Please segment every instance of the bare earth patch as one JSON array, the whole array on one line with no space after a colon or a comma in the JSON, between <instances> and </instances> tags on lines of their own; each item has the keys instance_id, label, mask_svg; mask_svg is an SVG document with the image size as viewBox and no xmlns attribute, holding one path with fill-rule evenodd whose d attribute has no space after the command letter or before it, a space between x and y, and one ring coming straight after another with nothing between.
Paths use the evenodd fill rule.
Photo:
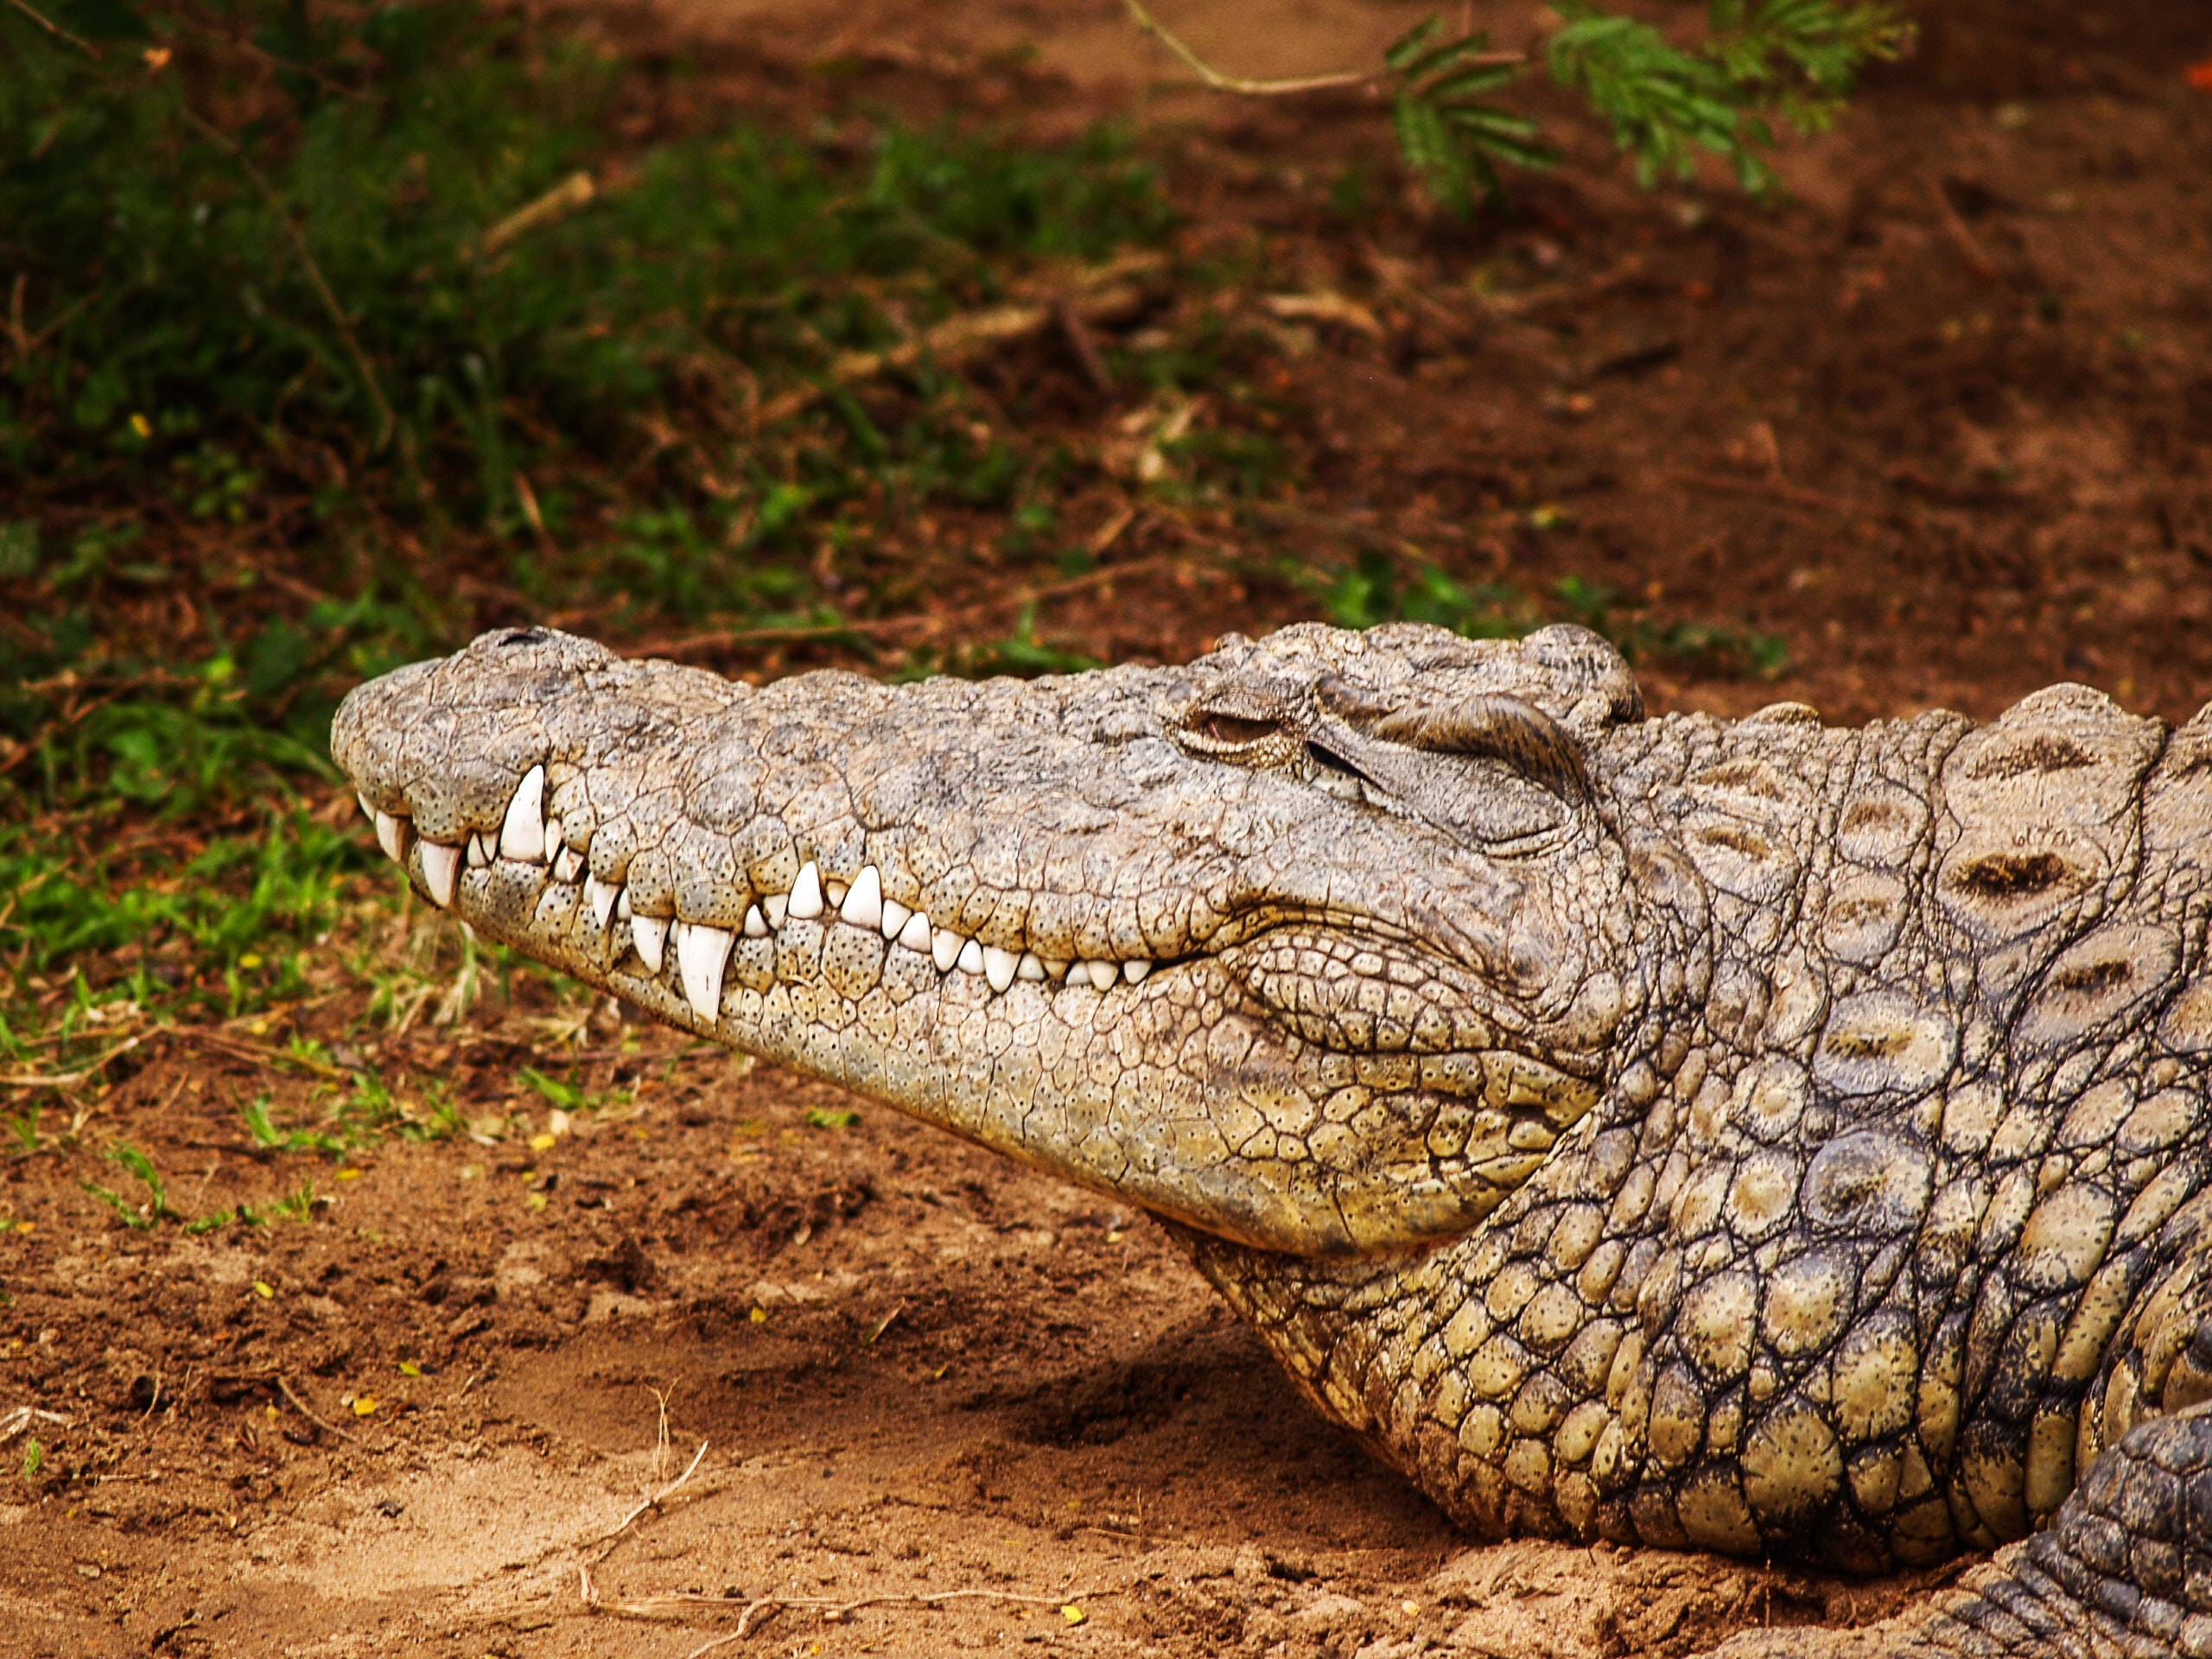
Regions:
<instances>
[{"instance_id":1,"label":"bare earth patch","mask_svg":"<svg viewBox=\"0 0 2212 1659\"><path fill-rule=\"evenodd\" d=\"M526 974L449 1023L391 1032L351 992L197 1045L160 1039L79 1127L78 1150L12 1154L0 1170L0 1655L479 1655L1038 1652L1408 1656L1433 1649L1535 1659L1693 1651L1761 1624L1870 1622L1950 1575L1861 1583L1743 1563L1522 1543L1473 1549L1410 1489L1318 1418L1148 1223L824 1088L601 1014L566 1046L548 1033L563 994ZM1942 702L1984 715L2050 679L2092 679L2135 708L2185 718L2212 692L2212 101L2178 76L2212 41L2168 6L1993 3L1945 8L1918 61L1882 77L1842 133L1786 163L1798 200L1770 214L1714 196L1640 195L1612 172L1579 166L1526 189L1521 218L1390 251L1317 207L1332 168L1384 156L1379 124L1355 102L1249 109L1176 98L1136 106L1176 128L1188 238L1269 236L1283 294L1357 294L1376 326L1265 310L1310 510L1280 518L1284 550L1413 538L1463 582L1505 576L1532 593L1573 572L1680 617L1737 618L1788 639L1791 665L1774 681L1647 672L1655 703L1731 711L1792 696L1854 721ZM856 14L686 2L714 74L780 96L818 54L841 50L914 108L971 91L1046 127L1141 100L1149 71L1103 0L1059 13L1015 3ZM1159 514L1132 521L1110 557L1149 563L1048 606L1044 632L1093 655L1173 657L1315 610L1310 592L1176 561L1189 533ZM346 1165L256 1147L240 1108L266 1092L278 1123L305 1118L315 1077L268 1059L295 1035L343 1045L403 1087L442 1079L467 1115L507 1113L527 1134L385 1143ZM1327 67L1395 31L1398 9L1279 6L1250 70ZM990 371L1037 388L1040 419L1110 443L1137 395L1105 408L1060 346L1041 340ZM98 1147L145 1150L188 1218L255 1209L264 1224L126 1228L82 1187L128 1185ZM559 1122L523 1068L562 1077L594 1102ZM1224 53L1231 8L1208 1L1173 20ZM1509 304L1469 285L1483 265L1518 276ZM754 673L810 660L707 653ZM1044 44L1012 69L989 54L1021 38ZM1496 7L1500 38L1522 39L1527 10Z\"/></svg>"}]
</instances>

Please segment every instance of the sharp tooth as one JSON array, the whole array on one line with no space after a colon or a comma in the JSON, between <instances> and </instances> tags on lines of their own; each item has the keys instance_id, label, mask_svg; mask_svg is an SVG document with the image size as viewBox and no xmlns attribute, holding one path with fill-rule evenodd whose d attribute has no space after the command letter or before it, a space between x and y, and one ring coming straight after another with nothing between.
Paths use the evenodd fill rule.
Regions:
<instances>
[{"instance_id":1,"label":"sharp tooth","mask_svg":"<svg viewBox=\"0 0 2212 1659\"><path fill-rule=\"evenodd\" d=\"M818 918L823 912L824 902L819 874L815 863L810 861L802 869L789 897L788 913L791 917L804 919Z\"/></svg>"},{"instance_id":2,"label":"sharp tooth","mask_svg":"<svg viewBox=\"0 0 2212 1659\"><path fill-rule=\"evenodd\" d=\"M357 799L365 817L373 823L379 815L369 801L365 793L357 792Z\"/></svg>"},{"instance_id":3,"label":"sharp tooth","mask_svg":"<svg viewBox=\"0 0 2212 1659\"><path fill-rule=\"evenodd\" d=\"M633 912L630 898L626 886L620 889L616 906L616 914L618 918L627 921L632 918Z\"/></svg>"},{"instance_id":4,"label":"sharp tooth","mask_svg":"<svg viewBox=\"0 0 2212 1659\"><path fill-rule=\"evenodd\" d=\"M743 921L743 931L745 937L755 938L766 937L772 931L757 904L748 907Z\"/></svg>"},{"instance_id":5,"label":"sharp tooth","mask_svg":"<svg viewBox=\"0 0 2212 1659\"><path fill-rule=\"evenodd\" d=\"M620 887L601 882L594 876L587 874L584 885L585 895L589 902L598 927L603 931L607 928L621 891Z\"/></svg>"},{"instance_id":6,"label":"sharp tooth","mask_svg":"<svg viewBox=\"0 0 2212 1659\"><path fill-rule=\"evenodd\" d=\"M865 866L845 895L839 910L839 918L846 924L874 931L882 928L885 918L880 874L876 866Z\"/></svg>"},{"instance_id":7,"label":"sharp tooth","mask_svg":"<svg viewBox=\"0 0 2212 1659\"><path fill-rule=\"evenodd\" d=\"M1052 981L1058 981L1065 978L1071 964L1069 961L1058 959L1045 959L1043 964L1046 977Z\"/></svg>"},{"instance_id":8,"label":"sharp tooth","mask_svg":"<svg viewBox=\"0 0 2212 1659\"><path fill-rule=\"evenodd\" d=\"M681 925L676 937L679 970L687 999L697 1017L710 1023L718 1020L721 990L724 968L732 945L732 936L727 930L698 924Z\"/></svg>"},{"instance_id":9,"label":"sharp tooth","mask_svg":"<svg viewBox=\"0 0 2212 1659\"><path fill-rule=\"evenodd\" d=\"M1018 957L1014 953L995 947L983 947L982 953L983 974L993 992L1003 992L1013 982L1018 968Z\"/></svg>"},{"instance_id":10,"label":"sharp tooth","mask_svg":"<svg viewBox=\"0 0 2212 1659\"><path fill-rule=\"evenodd\" d=\"M966 943L961 937L945 929L934 929L932 934L931 948L932 959L941 974L952 971ZM976 960L980 965L980 953Z\"/></svg>"},{"instance_id":11,"label":"sharp tooth","mask_svg":"<svg viewBox=\"0 0 2212 1659\"><path fill-rule=\"evenodd\" d=\"M1047 977L1043 962L1033 952L1023 952L1019 959L1016 967L1016 978L1030 982L1042 982Z\"/></svg>"},{"instance_id":12,"label":"sharp tooth","mask_svg":"<svg viewBox=\"0 0 2212 1659\"><path fill-rule=\"evenodd\" d=\"M510 801L499 834L498 850L501 857L524 862L543 862L547 854L543 804L545 777L543 766L534 766L526 774Z\"/></svg>"},{"instance_id":13,"label":"sharp tooth","mask_svg":"<svg viewBox=\"0 0 2212 1659\"><path fill-rule=\"evenodd\" d=\"M480 832L471 835L466 845L466 861L469 868L487 868L492 857L486 848L483 836Z\"/></svg>"},{"instance_id":14,"label":"sharp tooth","mask_svg":"<svg viewBox=\"0 0 2212 1659\"><path fill-rule=\"evenodd\" d=\"M880 931L887 939L898 939L912 912L897 901L886 898L882 900L882 914Z\"/></svg>"},{"instance_id":15,"label":"sharp tooth","mask_svg":"<svg viewBox=\"0 0 2212 1659\"><path fill-rule=\"evenodd\" d=\"M667 918L634 914L632 919L632 946L649 972L658 975L663 968L669 922Z\"/></svg>"},{"instance_id":16,"label":"sharp tooth","mask_svg":"<svg viewBox=\"0 0 2212 1659\"><path fill-rule=\"evenodd\" d=\"M1078 970L1088 978L1093 988L1102 991L1109 988L1118 978L1118 967L1114 962L1092 959L1078 963Z\"/></svg>"},{"instance_id":17,"label":"sharp tooth","mask_svg":"<svg viewBox=\"0 0 2212 1659\"><path fill-rule=\"evenodd\" d=\"M423 870L426 885L434 901L442 908L450 907L454 893L462 856L461 849L424 839L420 845Z\"/></svg>"},{"instance_id":18,"label":"sharp tooth","mask_svg":"<svg viewBox=\"0 0 2212 1659\"><path fill-rule=\"evenodd\" d=\"M554 859L553 869L556 879L565 883L574 883L583 867L583 856L574 849L563 847Z\"/></svg>"},{"instance_id":19,"label":"sharp tooth","mask_svg":"<svg viewBox=\"0 0 2212 1659\"><path fill-rule=\"evenodd\" d=\"M898 944L918 953L933 953L934 944L931 925L925 912L915 912L907 918L898 936Z\"/></svg>"},{"instance_id":20,"label":"sharp tooth","mask_svg":"<svg viewBox=\"0 0 2212 1659\"><path fill-rule=\"evenodd\" d=\"M545 823L544 835L545 843L549 855L557 855L565 846L565 831L563 821L558 816L548 817Z\"/></svg>"},{"instance_id":21,"label":"sharp tooth","mask_svg":"<svg viewBox=\"0 0 2212 1659\"><path fill-rule=\"evenodd\" d=\"M1131 959L1122 963L1122 971L1128 982L1133 985L1141 982L1152 970L1154 964L1151 961L1143 959Z\"/></svg>"},{"instance_id":22,"label":"sharp tooth","mask_svg":"<svg viewBox=\"0 0 2212 1659\"><path fill-rule=\"evenodd\" d=\"M958 944L955 964L960 970L972 975L982 973L984 966L983 950L976 941L969 938Z\"/></svg>"},{"instance_id":23,"label":"sharp tooth","mask_svg":"<svg viewBox=\"0 0 2212 1659\"><path fill-rule=\"evenodd\" d=\"M771 929L780 928L784 924L788 912L789 894L776 893L766 896L761 904Z\"/></svg>"},{"instance_id":24,"label":"sharp tooth","mask_svg":"<svg viewBox=\"0 0 2212 1659\"><path fill-rule=\"evenodd\" d=\"M387 856L395 861L404 862L406 850L409 820L380 811L374 814L376 833L379 845Z\"/></svg>"}]
</instances>

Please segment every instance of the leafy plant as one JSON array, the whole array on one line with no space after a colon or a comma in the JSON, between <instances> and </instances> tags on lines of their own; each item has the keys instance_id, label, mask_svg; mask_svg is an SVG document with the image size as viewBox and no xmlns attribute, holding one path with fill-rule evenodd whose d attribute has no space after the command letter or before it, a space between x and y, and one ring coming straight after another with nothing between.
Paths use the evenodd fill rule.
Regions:
<instances>
[{"instance_id":1,"label":"leafy plant","mask_svg":"<svg viewBox=\"0 0 2212 1659\"><path fill-rule=\"evenodd\" d=\"M1860 0L1710 0L1706 38L1689 51L1676 48L1653 25L1575 0L1558 0L1555 10L1566 21L1549 40L1543 58L1554 79L1580 94L1604 120L1647 187L1666 173L1689 177L1700 149L1724 156L1753 194L1771 189L1775 174L1759 152L1776 143L1777 125L1804 135L1826 130L1844 106L1866 62L1897 58L1911 45L1915 29L1888 5ZM1386 51L1381 74L1355 72L1261 81L1222 73L1158 23L1140 0L1123 0L1131 16L1216 89L1250 95L1282 95L1382 79L1391 87L1393 120L1402 158L1439 205L1464 216L1478 194L1494 198L1501 193L1500 164L1543 168L1557 159L1535 122L1493 99L1529 67L1522 54L1491 51L1485 34L1451 35L1440 16L1424 18Z\"/></svg>"}]
</instances>

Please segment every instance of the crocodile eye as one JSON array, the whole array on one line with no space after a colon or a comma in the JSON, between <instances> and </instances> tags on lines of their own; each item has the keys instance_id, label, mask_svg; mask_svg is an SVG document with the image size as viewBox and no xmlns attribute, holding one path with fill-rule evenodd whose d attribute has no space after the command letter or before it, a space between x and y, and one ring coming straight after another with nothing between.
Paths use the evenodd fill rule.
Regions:
<instances>
[{"instance_id":1,"label":"crocodile eye","mask_svg":"<svg viewBox=\"0 0 2212 1659\"><path fill-rule=\"evenodd\" d=\"M1240 747L1258 743L1273 735L1279 728L1274 721L1211 711L1198 714L1189 721L1185 728L1194 735L1224 747Z\"/></svg>"}]
</instances>

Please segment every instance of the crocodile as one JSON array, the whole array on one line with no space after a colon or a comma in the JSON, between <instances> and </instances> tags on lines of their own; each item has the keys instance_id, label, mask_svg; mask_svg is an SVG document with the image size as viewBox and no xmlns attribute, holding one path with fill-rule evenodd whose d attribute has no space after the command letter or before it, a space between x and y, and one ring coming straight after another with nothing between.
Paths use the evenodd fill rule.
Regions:
<instances>
[{"instance_id":1,"label":"crocodile","mask_svg":"<svg viewBox=\"0 0 2212 1659\"><path fill-rule=\"evenodd\" d=\"M1159 1217L1319 1408L1403 1471L1467 1531L1793 1559L1871 1574L1994 1551L1951 1587L1868 1631L1790 1636L1789 1652L2212 1654L2212 1299L2206 1077L2212 1069L2212 708L2177 729L2072 683L2035 693L1986 725L1948 712L1839 729L1796 702L1737 719L1647 715L1630 667L1597 634L1562 625L1508 643L1402 623L1358 632L1300 624L1188 663L1033 679L887 684L823 671L754 687L537 627L506 629L356 688L334 717L333 747L384 848L425 897L486 934L698 1035L827 1078Z\"/></svg>"}]
</instances>

